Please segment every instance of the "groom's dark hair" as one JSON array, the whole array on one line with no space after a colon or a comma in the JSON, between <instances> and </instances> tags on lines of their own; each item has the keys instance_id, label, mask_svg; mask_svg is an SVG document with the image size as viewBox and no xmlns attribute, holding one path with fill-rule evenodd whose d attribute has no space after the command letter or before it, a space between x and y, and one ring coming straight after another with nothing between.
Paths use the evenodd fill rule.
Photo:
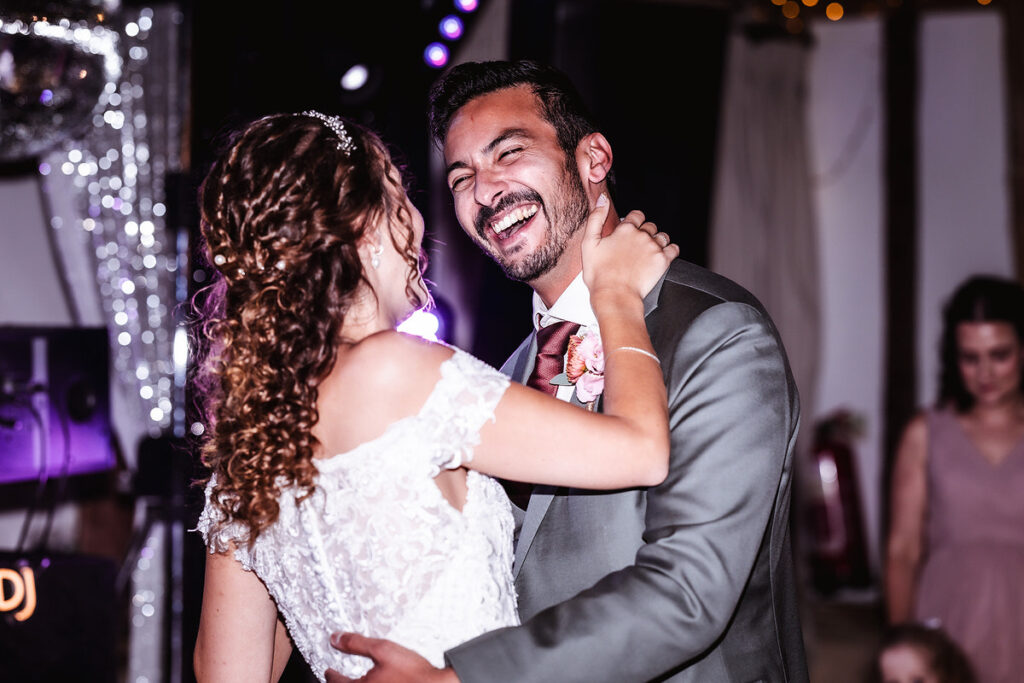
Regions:
<instances>
[{"instance_id":1,"label":"groom's dark hair","mask_svg":"<svg viewBox=\"0 0 1024 683\"><path fill-rule=\"evenodd\" d=\"M442 147L453 117L460 108L475 98L496 91L523 85L529 86L541 102L541 115L555 128L559 145L571 160L578 144L583 137L599 129L579 93L565 74L553 67L528 60L511 61L466 62L455 66L434 84L429 94L429 120L432 137L438 146Z\"/></svg>"}]
</instances>

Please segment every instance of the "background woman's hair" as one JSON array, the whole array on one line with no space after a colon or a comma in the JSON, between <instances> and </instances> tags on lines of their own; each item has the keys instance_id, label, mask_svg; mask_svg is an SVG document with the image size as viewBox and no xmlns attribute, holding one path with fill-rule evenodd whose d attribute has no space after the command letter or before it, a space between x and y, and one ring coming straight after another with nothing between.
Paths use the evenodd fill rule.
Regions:
<instances>
[{"instance_id":1,"label":"background woman's hair","mask_svg":"<svg viewBox=\"0 0 1024 683\"><path fill-rule=\"evenodd\" d=\"M959 354L956 335L958 324L966 322L1002 322L1010 324L1015 330L1018 341L1024 343L1024 289L1016 282L992 276L974 276L962 283L954 292L943 309L943 330L940 347L941 369L937 407L952 405L959 412L967 411L973 406L974 398L966 389L959 368ZM1024 382L1024 366L1022 366L1022 382Z\"/></svg>"},{"instance_id":2,"label":"background woman's hair","mask_svg":"<svg viewBox=\"0 0 1024 683\"><path fill-rule=\"evenodd\" d=\"M357 250L366 232L386 219L392 241L410 267L405 291L413 302L420 257L399 176L384 145L373 133L345 120L344 124L356 147L349 153L338 150L336 135L318 119L302 115L274 115L255 121L235 136L209 172L198 193L205 253L215 277L193 302L201 317L194 329L200 360L192 383L206 426L200 458L216 477L210 500L223 514L221 526L238 521L247 527L246 542L250 542L279 516L278 498L284 489L295 485L300 500L313 492L315 471L312 459L318 443L311 432L317 421L318 385L333 367L345 315L357 297L371 291Z\"/></svg>"},{"instance_id":3,"label":"background woman's hair","mask_svg":"<svg viewBox=\"0 0 1024 683\"><path fill-rule=\"evenodd\" d=\"M884 683L880 665L881 654L886 650L900 646L914 647L924 655L929 668L940 683L976 683L976 678L971 663L960 647L940 628L927 626L917 623L909 622L893 626L885 632L869 678L870 683Z\"/></svg>"}]
</instances>

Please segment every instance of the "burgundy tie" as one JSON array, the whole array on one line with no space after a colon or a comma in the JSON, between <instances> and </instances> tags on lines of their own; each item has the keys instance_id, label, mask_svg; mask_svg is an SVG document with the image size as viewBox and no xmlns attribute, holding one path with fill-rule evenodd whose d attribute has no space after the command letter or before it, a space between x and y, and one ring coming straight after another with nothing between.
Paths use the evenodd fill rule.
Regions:
<instances>
[{"instance_id":1,"label":"burgundy tie","mask_svg":"<svg viewBox=\"0 0 1024 683\"><path fill-rule=\"evenodd\" d=\"M534 368L526 384L554 396L557 391L557 385L551 385L549 381L564 371L564 360L568 347L570 337L579 329L580 325L569 322L558 322L540 329L537 333L538 351Z\"/></svg>"},{"instance_id":2,"label":"burgundy tie","mask_svg":"<svg viewBox=\"0 0 1024 683\"><path fill-rule=\"evenodd\" d=\"M526 385L555 396L558 386L550 383L551 379L564 372L564 360L568 347L570 337L577 332L580 326L570 322L557 322L537 331L538 350L533 371L527 381ZM504 480L502 484L513 503L525 510L528 504L534 484Z\"/></svg>"}]
</instances>

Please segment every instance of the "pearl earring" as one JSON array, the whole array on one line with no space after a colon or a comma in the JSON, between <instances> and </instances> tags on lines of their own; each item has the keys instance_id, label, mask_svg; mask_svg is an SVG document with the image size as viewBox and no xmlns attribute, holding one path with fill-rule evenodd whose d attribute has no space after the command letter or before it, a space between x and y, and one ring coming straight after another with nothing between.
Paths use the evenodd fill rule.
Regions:
<instances>
[{"instance_id":1,"label":"pearl earring","mask_svg":"<svg viewBox=\"0 0 1024 683\"><path fill-rule=\"evenodd\" d=\"M381 263L380 258L384 252L384 248L382 242L381 244L371 249L371 264L372 268L377 269L379 268Z\"/></svg>"}]
</instances>

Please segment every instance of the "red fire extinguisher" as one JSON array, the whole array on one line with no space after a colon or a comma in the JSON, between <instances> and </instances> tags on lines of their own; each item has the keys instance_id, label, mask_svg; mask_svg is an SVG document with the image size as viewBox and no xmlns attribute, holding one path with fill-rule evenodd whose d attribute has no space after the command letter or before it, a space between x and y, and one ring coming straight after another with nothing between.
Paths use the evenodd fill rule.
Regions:
<instances>
[{"instance_id":1,"label":"red fire extinguisher","mask_svg":"<svg viewBox=\"0 0 1024 683\"><path fill-rule=\"evenodd\" d=\"M871 584L861 510L861 503L857 479L853 443L862 431L861 422L849 411L841 410L821 420L817 426L811 455L812 461L811 473L814 493L808 509L811 540L810 556L813 586L824 595L830 595L843 588L865 588Z\"/></svg>"}]
</instances>

